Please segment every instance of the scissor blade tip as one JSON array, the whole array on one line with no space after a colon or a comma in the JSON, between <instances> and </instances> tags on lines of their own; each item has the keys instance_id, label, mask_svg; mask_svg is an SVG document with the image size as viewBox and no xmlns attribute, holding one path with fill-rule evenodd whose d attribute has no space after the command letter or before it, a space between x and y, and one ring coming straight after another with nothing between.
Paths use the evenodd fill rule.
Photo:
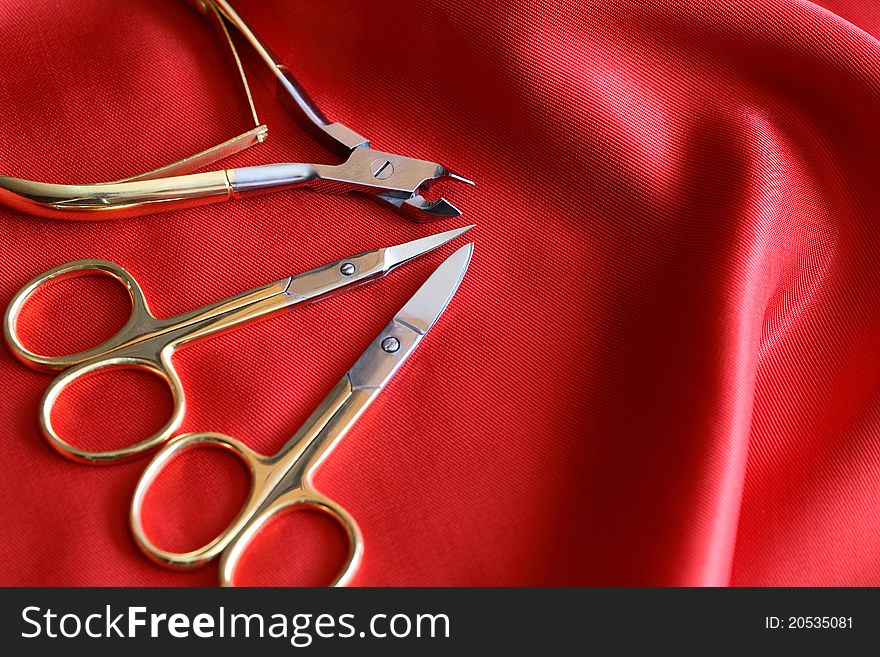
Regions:
<instances>
[{"instance_id":1,"label":"scissor blade tip","mask_svg":"<svg viewBox=\"0 0 880 657\"><path fill-rule=\"evenodd\" d=\"M465 269L470 260L474 250L474 242L469 242L458 249L453 253L451 257L461 254L466 259Z\"/></svg>"},{"instance_id":2,"label":"scissor blade tip","mask_svg":"<svg viewBox=\"0 0 880 657\"><path fill-rule=\"evenodd\" d=\"M476 226L472 224L448 231L444 234L452 235L451 239L458 236L463 234Z\"/></svg>"},{"instance_id":3,"label":"scissor blade tip","mask_svg":"<svg viewBox=\"0 0 880 657\"><path fill-rule=\"evenodd\" d=\"M460 247L447 258L448 261L456 263L460 270L462 277L469 266L474 250L474 242L470 242Z\"/></svg>"},{"instance_id":4,"label":"scissor blade tip","mask_svg":"<svg viewBox=\"0 0 880 657\"><path fill-rule=\"evenodd\" d=\"M420 238L431 245L429 249L437 248L457 238L475 226L470 225L434 234L425 238Z\"/></svg>"},{"instance_id":5,"label":"scissor blade tip","mask_svg":"<svg viewBox=\"0 0 880 657\"><path fill-rule=\"evenodd\" d=\"M388 268L392 268L407 261L432 251L455 239L472 228L472 225L434 234L405 243L386 248L386 264Z\"/></svg>"},{"instance_id":6,"label":"scissor blade tip","mask_svg":"<svg viewBox=\"0 0 880 657\"><path fill-rule=\"evenodd\" d=\"M428 332L442 314L457 290L469 266L475 243L471 242L460 247L443 261L434 271L416 293L399 312L397 317L405 320L411 325L422 327L423 332Z\"/></svg>"}]
</instances>

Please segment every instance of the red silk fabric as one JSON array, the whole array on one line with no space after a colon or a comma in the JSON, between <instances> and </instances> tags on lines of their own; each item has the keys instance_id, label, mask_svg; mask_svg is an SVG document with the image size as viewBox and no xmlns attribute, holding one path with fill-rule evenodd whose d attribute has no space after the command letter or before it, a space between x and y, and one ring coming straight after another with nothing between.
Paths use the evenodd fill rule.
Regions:
<instances>
[{"instance_id":1,"label":"red silk fabric","mask_svg":"<svg viewBox=\"0 0 880 657\"><path fill-rule=\"evenodd\" d=\"M64 261L91 256L117 261L136 275L158 317L175 314L342 257L472 222L476 250L470 270L441 322L323 466L316 485L358 518L367 547L356 585L880 585L880 129L880 11L868 2L774 0L531 2L296 2L241 0L239 8L325 110L384 149L443 162L479 184L443 189L466 215L432 227L414 224L363 198L296 191L122 222L74 223L39 220L0 207L0 305L30 278ZM0 172L50 182L100 181L135 174L217 143L247 128L248 113L220 40L195 12L177 0L47 2L0 0ZM142 556L128 533L127 508L144 460L103 468L77 465L56 456L39 434L36 406L51 376L24 368L5 349L0 356L0 561L6 585L210 585L217 581L216 565L185 573L163 570ZM184 430L225 432L266 453L276 452L452 246L364 287L192 346L174 358L189 397ZM217 532L246 492L246 476L234 461L200 453L174 466L149 500L148 526L165 547L189 548ZM63 432L92 447L107 447L160 426L170 403L151 377L114 374L91 378L66 397L55 417ZM34 300L22 328L30 344L58 352L92 343L124 322L125 295L105 281L89 278L53 287ZM322 583L330 578L344 547L334 526L300 513L269 528L245 563L246 583ZM229 160L225 167L273 161L331 161L256 84L256 103L271 132L267 143Z\"/></svg>"}]
</instances>

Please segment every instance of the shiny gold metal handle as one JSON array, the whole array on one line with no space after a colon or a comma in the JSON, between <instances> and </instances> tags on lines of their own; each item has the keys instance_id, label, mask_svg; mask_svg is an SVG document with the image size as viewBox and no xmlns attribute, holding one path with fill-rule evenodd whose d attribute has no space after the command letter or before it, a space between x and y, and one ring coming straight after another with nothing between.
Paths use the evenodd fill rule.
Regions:
<instances>
[{"instance_id":1,"label":"shiny gold metal handle","mask_svg":"<svg viewBox=\"0 0 880 657\"><path fill-rule=\"evenodd\" d=\"M344 193L349 189L364 185L357 180L338 179L345 171L338 171L341 167L293 163L277 163L203 173L153 178L141 178L108 183L71 185L38 182L0 175L0 202L22 212L45 218L88 221L134 217L157 212L187 208L230 200L241 196L319 184L328 193Z\"/></svg>"},{"instance_id":2,"label":"shiny gold metal handle","mask_svg":"<svg viewBox=\"0 0 880 657\"><path fill-rule=\"evenodd\" d=\"M170 349L152 353L149 348L140 349L130 346L132 337L160 325L150 312L143 291L132 275L122 267L110 261L91 259L83 259L58 266L31 280L16 293L7 309L4 319L4 337L12 353L21 361L34 369L50 371L65 370L48 386L40 404L39 421L42 432L52 447L62 455L75 461L87 463L101 463L128 459L153 449L169 438L180 425L184 414L184 395L180 380L170 362ZM52 423L52 411L61 393L76 381L83 377L108 369L140 369L156 375L168 385L172 395L174 407L170 419L160 430L147 438L125 448L103 451L91 451L74 446L59 435ZM18 334L18 322L24 306L36 291L46 285L73 277L91 274L110 276L125 286L131 300L131 314L125 325L114 335L92 348L65 356L47 356L35 353L23 344Z\"/></svg>"},{"instance_id":3,"label":"shiny gold metal handle","mask_svg":"<svg viewBox=\"0 0 880 657\"><path fill-rule=\"evenodd\" d=\"M39 406L39 423L44 436L53 448L62 456L81 463L94 464L123 461L138 457L154 449L169 439L181 425L185 411L185 398L180 380L170 361L170 350L160 353L158 359L127 354L119 357L111 356L88 361L64 371L56 377L46 390ZM156 375L166 383L172 395L173 410L171 416L163 427L150 436L138 442L118 449L103 451L91 451L73 445L61 437L53 426L51 414L60 394L77 380L100 371L110 369L137 369Z\"/></svg>"},{"instance_id":4,"label":"shiny gold metal handle","mask_svg":"<svg viewBox=\"0 0 880 657\"><path fill-rule=\"evenodd\" d=\"M14 295L6 311L4 319L4 337L12 353L23 363L37 370L52 371L62 370L109 353L115 348L127 342L135 329L155 320L149 311L143 291L132 275L122 267L110 261L94 259L84 259L66 263L51 269L29 281ZM18 321L24 306L35 292L46 285L74 277L94 274L108 276L122 283L128 292L131 300L131 313L128 321L117 333L95 347L73 354L62 356L46 356L34 353L25 347L18 334Z\"/></svg>"},{"instance_id":5,"label":"shiny gold metal handle","mask_svg":"<svg viewBox=\"0 0 880 657\"><path fill-rule=\"evenodd\" d=\"M228 436L216 433L190 433L176 437L157 453L142 474L135 490L130 510L130 525L136 542L146 556L158 564L169 567L187 569L200 566L219 555L251 519L259 507L268 496L276 483L277 475L273 477L273 467L269 459L252 450L243 443ZM224 531L207 544L197 549L181 553L165 550L155 545L147 536L143 523L143 506L147 495L155 480L173 459L187 451L205 447L213 447L232 452L247 465L251 475L251 487L247 501L237 516Z\"/></svg>"},{"instance_id":6,"label":"shiny gold metal handle","mask_svg":"<svg viewBox=\"0 0 880 657\"><path fill-rule=\"evenodd\" d=\"M139 216L165 210L180 209L228 200L232 195L232 189L225 170L214 172L96 184L71 185L40 182L0 175L0 202L21 212L45 218L88 221Z\"/></svg>"},{"instance_id":7,"label":"shiny gold metal handle","mask_svg":"<svg viewBox=\"0 0 880 657\"><path fill-rule=\"evenodd\" d=\"M264 464L270 465L269 476L263 485L269 492L258 508L247 515L232 541L222 553L220 567L220 583L224 586L233 586L235 572L246 549L257 536L261 528L280 512L301 505L317 509L333 517L347 533L349 551L345 564L330 586L346 586L359 566L363 552L363 538L357 523L345 509L314 489L312 478L318 467L374 395L375 391L353 391L348 373L330 392L301 428L279 452Z\"/></svg>"},{"instance_id":8,"label":"shiny gold metal handle","mask_svg":"<svg viewBox=\"0 0 880 657\"><path fill-rule=\"evenodd\" d=\"M349 544L349 551L342 568L330 585L334 587L348 586L362 560L364 550L362 532L353 517L341 506L307 485L300 488L290 490L271 501L257 513L222 554L220 565L220 585L226 587L234 586L235 573L247 548L257 537L261 529L281 512L301 506L301 508L313 508L325 513L337 521L346 533Z\"/></svg>"}]
</instances>

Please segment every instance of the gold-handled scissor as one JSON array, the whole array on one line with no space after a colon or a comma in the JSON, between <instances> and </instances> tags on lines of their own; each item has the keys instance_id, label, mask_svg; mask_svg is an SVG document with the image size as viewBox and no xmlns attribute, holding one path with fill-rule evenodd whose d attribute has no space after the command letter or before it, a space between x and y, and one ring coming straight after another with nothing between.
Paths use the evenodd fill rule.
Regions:
<instances>
[{"instance_id":1,"label":"gold-handled scissor","mask_svg":"<svg viewBox=\"0 0 880 657\"><path fill-rule=\"evenodd\" d=\"M62 371L47 388L40 404L39 421L43 433L52 446L63 455L77 461L96 463L116 461L137 456L158 446L172 436L183 420L185 403L183 387L171 361L174 351L180 346L276 313L300 303L315 301L357 284L383 276L397 266L434 249L459 236L471 227L466 227L437 234L395 246L365 252L255 289L171 318L157 318L152 315L141 287L130 273L116 263L92 259L75 261L54 268L30 281L13 297L4 318L4 336L14 355L33 369ZM82 377L108 368L141 369L159 376L171 389L174 407L169 421L152 436L128 446L108 451L91 451L77 447L61 437L52 425L52 409L63 390ZM24 346L18 335L17 323L27 301L36 290L52 281L90 273L108 275L124 284L131 298L131 315L126 324L113 336L93 348L66 356L46 356L34 353Z\"/></svg>"},{"instance_id":2,"label":"gold-handled scissor","mask_svg":"<svg viewBox=\"0 0 880 657\"><path fill-rule=\"evenodd\" d=\"M305 506L319 509L337 520L345 531L349 542L349 551L345 564L332 585L339 586L347 584L357 568L363 552L363 538L356 521L345 509L316 490L311 480L317 468L418 345L440 316L455 293L466 271L473 249L473 243L460 248L442 263L381 332L290 441L274 456L262 456L232 437L214 433L194 433L178 436L157 453L142 475L135 492L130 513L131 526L137 543L150 558L163 565L184 568L202 565L220 554L220 583L225 586L232 586L236 569L244 552L265 524L284 510ZM168 552L154 545L146 535L142 518L143 505L152 484L168 463L183 452L199 447L213 447L231 451L248 466L252 479L250 494L240 513L221 534L199 549L183 553Z\"/></svg>"}]
</instances>

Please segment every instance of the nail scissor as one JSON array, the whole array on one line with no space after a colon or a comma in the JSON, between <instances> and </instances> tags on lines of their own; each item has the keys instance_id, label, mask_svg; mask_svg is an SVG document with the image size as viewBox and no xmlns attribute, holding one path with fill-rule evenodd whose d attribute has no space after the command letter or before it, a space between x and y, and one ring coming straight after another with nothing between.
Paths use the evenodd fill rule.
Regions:
<instances>
[{"instance_id":1,"label":"nail scissor","mask_svg":"<svg viewBox=\"0 0 880 657\"><path fill-rule=\"evenodd\" d=\"M290 71L270 50L227 0L188 0L219 29L226 39L243 82L256 127L224 143L150 172L108 183L73 185L47 183L0 175L0 202L23 212L42 217L73 220L96 220L128 217L234 199L245 195L303 186L334 194L356 191L399 209L409 211L416 220L423 221L459 215L460 211L446 199L428 200L421 194L436 180L446 178L470 184L474 183L439 164L372 149L369 140L340 123L329 121L303 90ZM268 129L259 123L241 62L229 32L230 27L239 32L268 67L276 82L278 100L313 137L345 160L337 165L281 163L234 168L205 173L178 175L198 168L265 139Z\"/></svg>"},{"instance_id":2,"label":"nail scissor","mask_svg":"<svg viewBox=\"0 0 880 657\"><path fill-rule=\"evenodd\" d=\"M312 481L315 471L433 326L454 295L466 271L474 245L467 243L444 261L382 331L288 443L275 455L263 456L236 439L218 433L192 433L178 436L161 449L144 471L136 488L131 507L130 520L136 542L151 559L162 565L185 568L201 565L220 555L220 583L225 586L233 585L236 568L248 545L269 521L282 511L303 506L315 508L335 518L346 532L349 550L345 565L331 585L342 586L348 583L359 565L363 551L362 533L353 517L342 507L316 490ZM170 461L186 451L201 447L213 447L231 451L248 466L252 480L249 496L240 513L221 534L201 548L185 553L170 552L157 547L146 535L142 516L144 502L153 483Z\"/></svg>"},{"instance_id":3,"label":"nail scissor","mask_svg":"<svg viewBox=\"0 0 880 657\"><path fill-rule=\"evenodd\" d=\"M281 311L299 303L319 300L351 286L381 277L399 265L428 252L459 236L471 227L464 227L394 246L365 252L255 289L174 317L159 319L152 315L141 287L128 271L113 262L91 259L74 261L55 267L27 283L13 298L6 312L4 323L5 338L15 356L34 369L62 371L48 387L40 403L39 420L43 434L59 453L74 460L95 463L116 461L137 456L164 443L180 427L185 411L184 389L170 359L176 349L189 343ZM110 451L91 451L75 446L61 437L53 426L51 413L60 393L72 383L84 376L106 368L142 369L158 376L166 382L171 391L174 405L170 419L157 433L134 444ZM93 348L67 356L46 356L33 353L22 344L17 331L18 319L26 302L37 289L49 282L90 273L108 275L125 285L130 296L132 307L130 319L115 335Z\"/></svg>"}]
</instances>

